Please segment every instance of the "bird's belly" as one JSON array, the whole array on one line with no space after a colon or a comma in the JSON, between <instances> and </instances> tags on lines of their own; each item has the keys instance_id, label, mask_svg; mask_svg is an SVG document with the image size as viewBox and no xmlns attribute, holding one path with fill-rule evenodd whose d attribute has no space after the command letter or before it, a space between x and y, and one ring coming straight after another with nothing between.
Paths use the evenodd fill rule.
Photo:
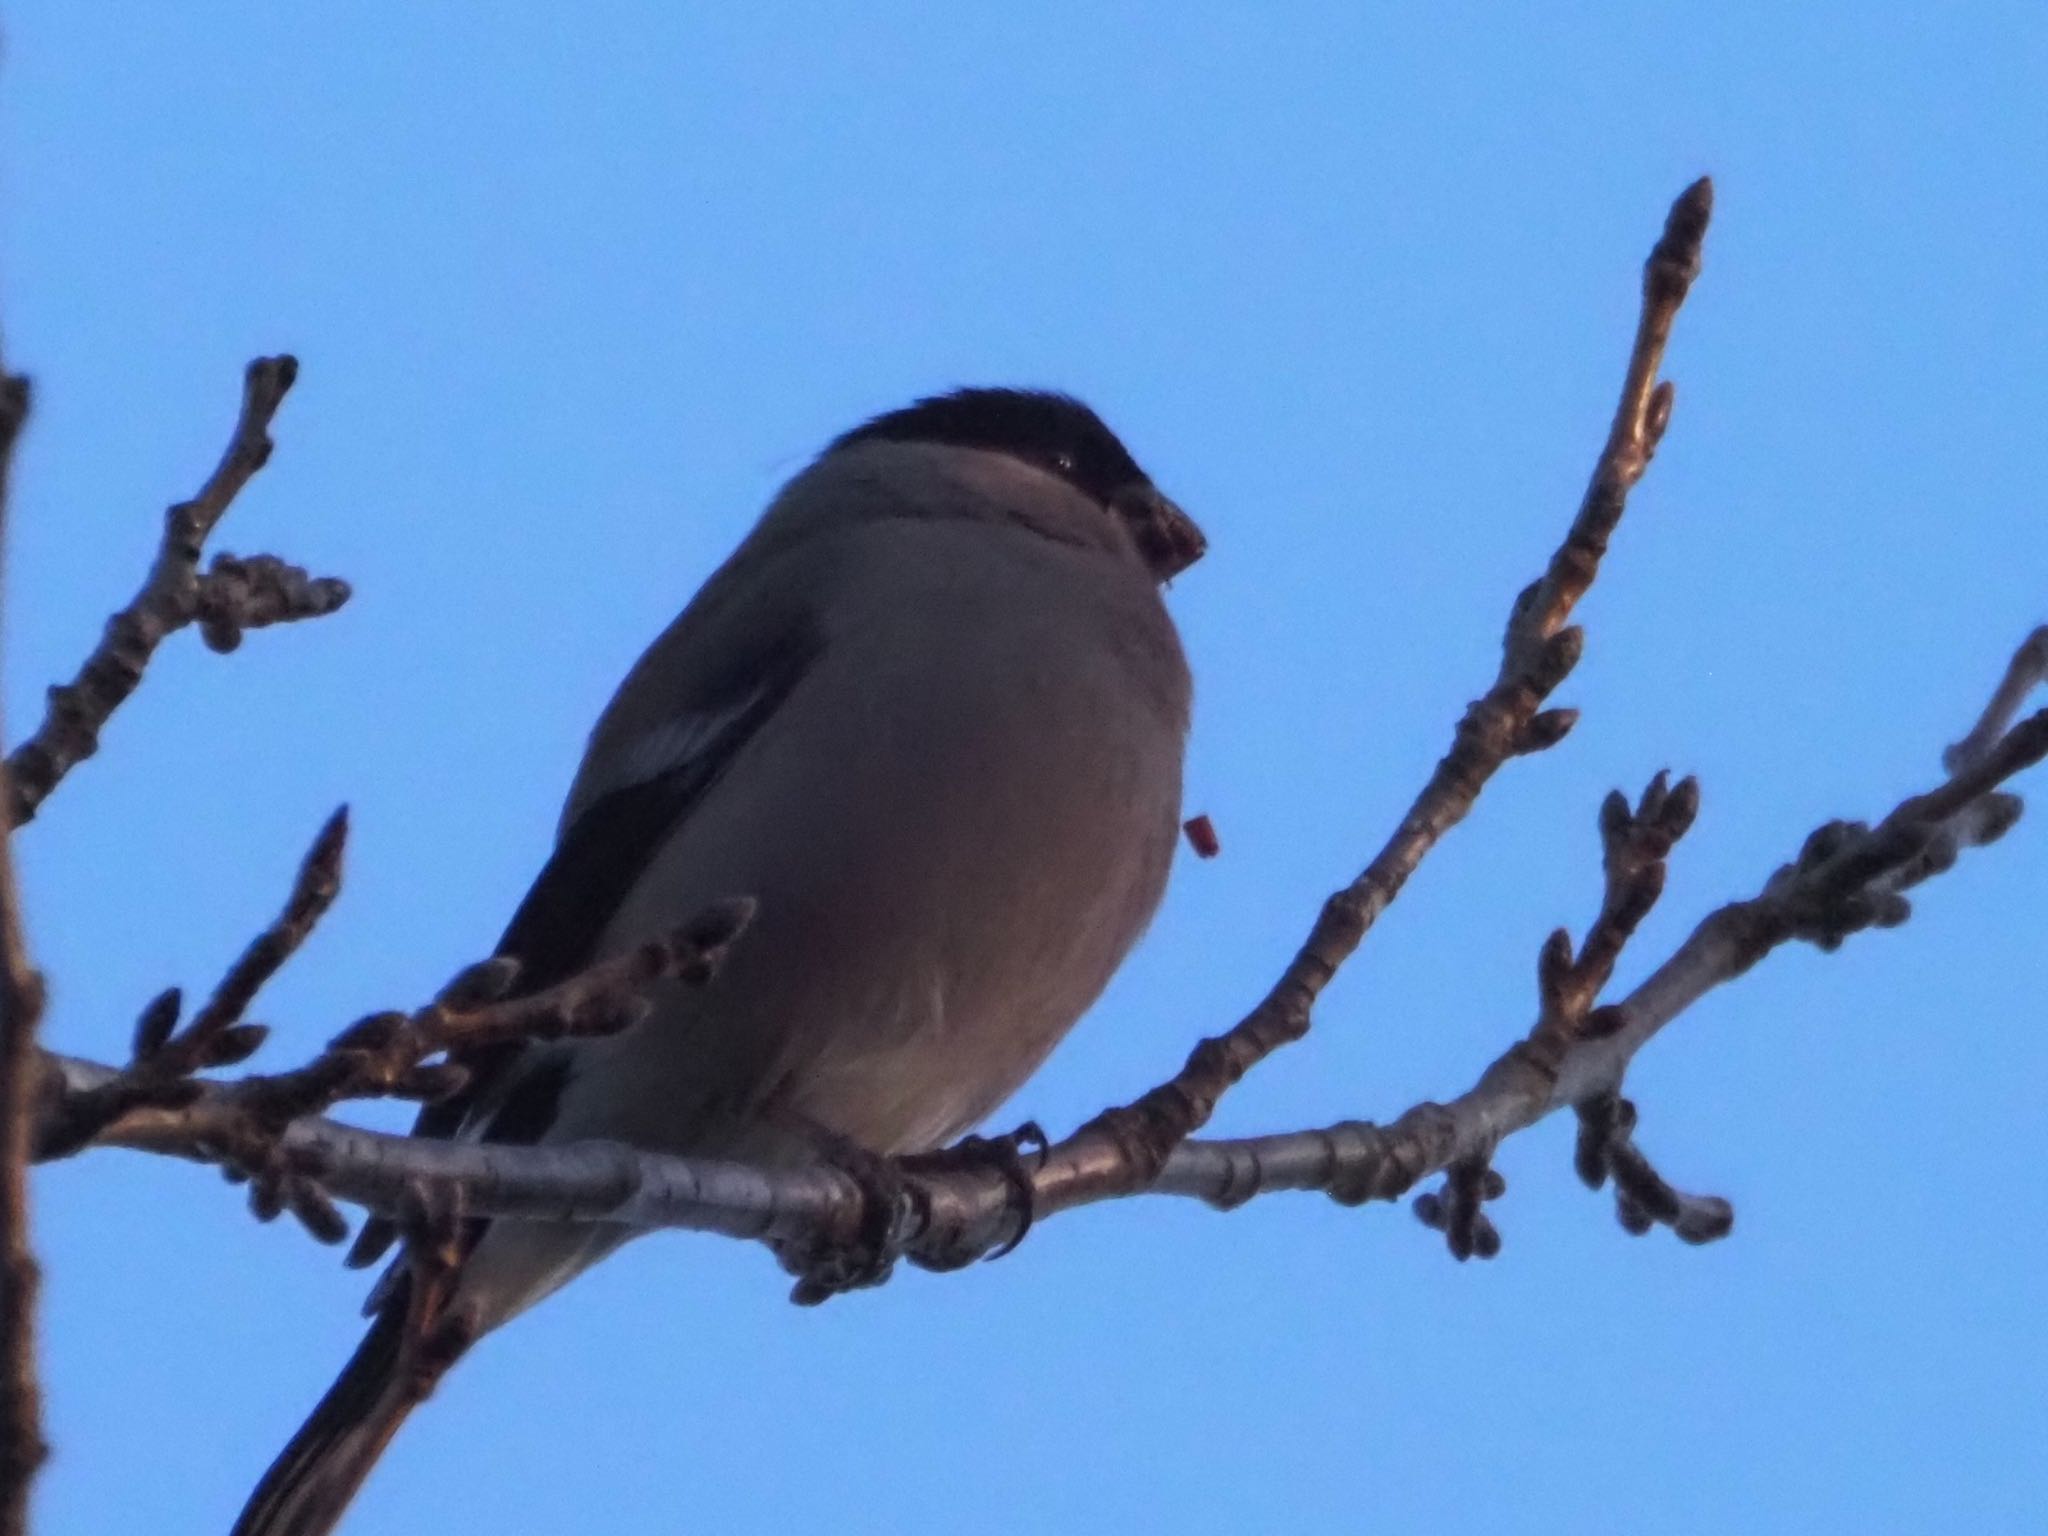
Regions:
<instances>
[{"instance_id":1,"label":"bird's belly","mask_svg":"<svg viewBox=\"0 0 2048 1536\"><path fill-rule=\"evenodd\" d=\"M755 896L759 914L719 977L702 993L668 988L652 1016L626 1036L582 1046L554 1140L596 1135L688 1151L758 1145L758 1132L780 1122L819 1127L881 1152L935 1146L975 1123L1019 1087L1099 993L1156 906L1172 850L1178 803L1179 727L1108 684L1092 689L1012 668L1028 696L984 717L917 708L822 735L852 745L831 763L804 756L797 743L818 733L787 730L756 743L733 767L757 813L733 808L696 818L658 857L606 936L609 948L647 937L704 901L735 893ZM1130 713L1105 734L1100 710ZM858 698L858 690L820 689L821 696ZM939 677L932 698L959 695Z\"/></svg>"}]
</instances>

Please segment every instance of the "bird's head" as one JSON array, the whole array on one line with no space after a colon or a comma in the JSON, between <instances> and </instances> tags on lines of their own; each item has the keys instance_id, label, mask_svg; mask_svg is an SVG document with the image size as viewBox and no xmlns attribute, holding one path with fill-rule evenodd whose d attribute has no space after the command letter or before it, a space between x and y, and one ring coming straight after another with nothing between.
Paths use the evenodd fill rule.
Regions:
<instances>
[{"instance_id":1,"label":"bird's head","mask_svg":"<svg viewBox=\"0 0 2048 1536\"><path fill-rule=\"evenodd\" d=\"M933 396L876 417L835 439L828 452L871 440L933 443L1000 453L1061 480L1125 524L1135 547L1158 581L1167 581L1200 560L1207 540L1190 517L1156 487L1119 438L1091 408L1071 396L1053 391L975 386Z\"/></svg>"}]
</instances>

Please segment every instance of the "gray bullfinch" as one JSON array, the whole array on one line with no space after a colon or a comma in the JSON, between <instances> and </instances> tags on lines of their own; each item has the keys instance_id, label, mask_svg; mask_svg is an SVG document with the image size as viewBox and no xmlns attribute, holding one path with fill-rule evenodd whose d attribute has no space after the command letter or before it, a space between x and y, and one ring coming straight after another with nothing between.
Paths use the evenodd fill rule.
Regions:
<instances>
[{"instance_id":1,"label":"gray bullfinch","mask_svg":"<svg viewBox=\"0 0 2048 1536\"><path fill-rule=\"evenodd\" d=\"M670 929L719 898L751 896L757 914L709 985L657 984L649 1015L621 1035L513 1046L476 1061L465 1092L422 1113L418 1134L543 1145L599 1137L654 1150L785 1164L846 1144L879 1156L935 1150L977 1124L1021 1085L1099 995L1158 907L1176 841L1191 678L1159 588L1202 554L1203 539L1093 411L1068 396L1029 390L963 389L880 416L842 435L780 491L751 533L638 661L598 720L564 810L554 851L500 941L528 992ZM374 1321L360 1349L252 1495L237 1536L311 1536L331 1529L420 1392L401 1356L408 1272L400 1265L372 1297ZM610 1224L500 1220L469 1223L451 1294L473 1340L546 1296L634 1234Z\"/></svg>"}]
</instances>

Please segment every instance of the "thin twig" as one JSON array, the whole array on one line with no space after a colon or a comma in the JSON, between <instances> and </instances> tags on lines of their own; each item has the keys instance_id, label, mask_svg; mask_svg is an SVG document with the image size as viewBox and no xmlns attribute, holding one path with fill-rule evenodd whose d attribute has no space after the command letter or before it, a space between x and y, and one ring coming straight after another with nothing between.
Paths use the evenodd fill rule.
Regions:
<instances>
[{"instance_id":1,"label":"thin twig","mask_svg":"<svg viewBox=\"0 0 2048 1536\"><path fill-rule=\"evenodd\" d=\"M1559 1057L1583 1039L1595 1038L1617 1026L1614 1010L1593 1007L1627 943L1663 893L1671 849L1693 823L1699 807L1698 783L1689 777L1672 786L1667 772L1658 772L1633 808L1618 790L1604 800L1599 816L1604 884L1601 908L1575 954L1568 930L1555 929L1538 951L1538 1017L1522 1048ZM1502 1246L1499 1230L1482 1207L1505 1194L1505 1181L1491 1166L1493 1146L1466 1147L1446 1171L1442 1186L1417 1197L1413 1210L1426 1225L1443 1233L1450 1253L1459 1260L1496 1257ZM1598 1136L1582 1131L1578 1168L1595 1189L1614 1171L1619 1189L1623 1167L1654 1178L1645 1159L1622 1144L1627 1130L1615 1115L1598 1121ZM1672 1201L1645 1199L1628 1207L1665 1210Z\"/></svg>"},{"instance_id":2,"label":"thin twig","mask_svg":"<svg viewBox=\"0 0 2048 1536\"><path fill-rule=\"evenodd\" d=\"M1804 859L1775 874L1758 897L1712 913L1657 971L1618 1005L1612 1031L1580 1035L1560 1049L1544 1016L1460 1097L1415 1105L1385 1125L1358 1121L1261 1137L1183 1142L1142 1191L1123 1182L1120 1150L1085 1131L1053 1147L1029 1169L1034 1217L1139 1193L1195 1197L1222 1208L1280 1190L1320 1191L1346 1203L1398 1199L1431 1174L1465 1166L1476 1202L1499 1196L1503 1187L1484 1162L1505 1138L1559 1110L1615 1099L1629 1064L1648 1040L1706 992L1740 975L1773 946L1826 932L1799 917L1827 907L1869 906L1872 892L1891 894L1937 842L1982 843L1988 827L2012 825L2001 783L2048 754L2048 710L2016 726L1971 767L1930 793L1907 800L1864 837L1883 857L1865 857L1863 843ZM420 1185L454 1185L468 1213L683 1228L808 1247L853 1242L864 1227L866 1193L847 1171L827 1165L775 1169L642 1152L613 1142L540 1147L450 1142L381 1135L308 1114L283 1129L279 1153L334 1197L394 1214ZM951 1268L1014 1240L1020 1216L1010 1178L994 1166L906 1167L907 1199L894 1243L906 1257L931 1268ZM1724 1202L1681 1195L1632 1147L1632 1116L1617 1103L1609 1108L1600 1154L1629 1204L1693 1242L1721 1235L1731 1217ZM144 1107L107 1129L105 1144L218 1162L218 1137L240 1114L240 1084L208 1085L185 1107ZM89 1093L115 1070L70 1058L51 1058L68 1093ZM1668 827L1675 788L1650 812ZM1474 1223L1466 1235L1476 1250L1488 1243ZM1844 885L1850 867L1861 870L1862 888Z\"/></svg>"},{"instance_id":3,"label":"thin twig","mask_svg":"<svg viewBox=\"0 0 2048 1536\"><path fill-rule=\"evenodd\" d=\"M12 789L0 813L14 827L28 822L64 775L97 750L99 734L113 713L134 693L158 645L171 633L203 619L215 648L230 648L242 628L335 611L349 596L346 584L326 577L316 581L267 557L201 576L198 568L204 542L271 452L270 424L297 374L297 360L287 355L255 359L246 369L240 415L221 460L193 499L173 505L165 514L164 531L146 579L132 600L108 619L103 636L72 682L51 687L44 720L6 760Z\"/></svg>"},{"instance_id":4,"label":"thin twig","mask_svg":"<svg viewBox=\"0 0 2048 1536\"><path fill-rule=\"evenodd\" d=\"M26 1532L29 1488L48 1451L42 1436L35 1339L36 1303L40 1278L31 1243L27 1172L43 1065L36 1039L45 993L27 949L6 826L0 824L0 1536L22 1536ZM0 369L0 555L4 555L7 489L14 449L30 407L29 381ZM0 764L0 795L6 791L6 769Z\"/></svg>"},{"instance_id":5,"label":"thin twig","mask_svg":"<svg viewBox=\"0 0 2048 1536\"><path fill-rule=\"evenodd\" d=\"M1614 1093L1599 1094L1576 1105L1579 1127L1573 1162L1582 1182L1595 1191L1612 1179L1618 1217L1625 1230L1641 1236L1659 1224L1669 1227L1683 1240L1698 1245L1723 1238L1733 1229L1734 1213L1731 1203L1717 1196L1696 1196L1680 1191L1663 1178L1633 1140L1638 1114L1633 1102Z\"/></svg>"},{"instance_id":6,"label":"thin twig","mask_svg":"<svg viewBox=\"0 0 2048 1536\"><path fill-rule=\"evenodd\" d=\"M463 1054L505 1043L616 1033L638 1022L648 1010L647 989L656 981L670 977L692 987L707 983L754 916L755 904L750 898L738 897L712 902L669 933L602 960L543 991L499 1001L468 1003L460 996L444 995L437 1005L413 1017L422 1054L438 1051Z\"/></svg>"},{"instance_id":7,"label":"thin twig","mask_svg":"<svg viewBox=\"0 0 2048 1536\"><path fill-rule=\"evenodd\" d=\"M2032 689L2048 681L2048 624L2035 629L2017 649L2007 670L1972 730L1944 754L1944 767L1953 772L1981 760L2005 734Z\"/></svg>"},{"instance_id":8,"label":"thin twig","mask_svg":"<svg viewBox=\"0 0 2048 1536\"><path fill-rule=\"evenodd\" d=\"M265 1221L289 1210L319 1240L338 1243L348 1232L303 1149L294 1150L289 1128L345 1100L391 1097L430 1102L462 1090L470 1078L458 1055L512 1042L616 1034L644 1017L649 989L664 979L695 987L710 982L755 910L746 898L711 903L669 934L604 959L539 993L507 998L519 968L501 957L466 968L424 1009L373 1013L347 1027L310 1063L287 1072L251 1075L230 1084L207 1084L191 1074L242 1059L263 1042L263 1027L233 1021L274 960L294 950L338 889L344 821L337 812L303 862L283 917L252 944L214 1000L185 1033L172 1037L177 993L163 993L142 1014L135 1058L127 1068L69 1075L35 1119L34 1158L61 1159L94 1144L126 1145L134 1127L184 1126L194 1154L249 1182L251 1209ZM364 1234L358 1250L375 1252L389 1240L388 1223Z\"/></svg>"},{"instance_id":9,"label":"thin twig","mask_svg":"<svg viewBox=\"0 0 2048 1536\"><path fill-rule=\"evenodd\" d=\"M1594 1012L1609 1015L1603 1029L1559 1052L1543 1035L1543 1021L1490 1065L1470 1091L1446 1104L1421 1103L1384 1127L1356 1121L1314 1132L1206 1145L1172 1162L1159 1187L1228 1203L1274 1188L1319 1189L1347 1202L1399 1198L1421 1178L1491 1149L1507 1136L1558 1110L1616 1094L1632 1059L1658 1032L1707 993L1743 974L1773 949L1796 938L1829 948L1855 930L1901 920L1899 890L1949 868L1960 848L1991 842L2015 822L2017 801L1997 786L2048 755L2048 710L2015 726L1975 763L1933 791L1904 801L1873 830L1836 822L1810 838L1800 858L1776 872L1757 897L1723 907L1703 920L1677 951L1621 1002Z\"/></svg>"},{"instance_id":10,"label":"thin twig","mask_svg":"<svg viewBox=\"0 0 2048 1536\"><path fill-rule=\"evenodd\" d=\"M348 812L344 805L326 820L302 861L286 903L278 918L250 943L187 1026L146 1057L153 1066L180 1075L221 1063L213 1051L225 1031L240 1024L259 991L299 949L340 892L342 859L348 831Z\"/></svg>"},{"instance_id":11,"label":"thin twig","mask_svg":"<svg viewBox=\"0 0 2048 1536\"><path fill-rule=\"evenodd\" d=\"M1175 1077L1135 1101L1097 1117L1082 1133L1109 1143L1116 1155L1089 1161L1119 1188L1139 1186L1156 1174L1175 1145L1208 1122L1223 1094L1268 1055L1307 1034L1316 999L1441 837L1468 814L1488 781L1510 757L1542 750L1561 741L1577 716L1572 710L1538 711L1580 658L1584 636L1565 622L1594 579L1632 487L1640 480L1670 419L1674 389L1656 379L1676 314L1698 272L1711 204L1712 184L1703 177L1678 197L1646 265L1640 317L1617 410L1578 514L1542 576L1520 594L1510 614L1497 681L1459 722L1453 744L1387 843L1353 883L1327 899L1306 941L1264 999L1229 1030L1199 1042Z\"/></svg>"},{"instance_id":12,"label":"thin twig","mask_svg":"<svg viewBox=\"0 0 2048 1536\"><path fill-rule=\"evenodd\" d=\"M241 1063L254 1053L268 1036L267 1026L244 1022L245 1011L263 986L299 948L338 895L348 825L346 806L329 817L302 860L283 910L246 948L183 1030L177 1028L183 997L179 988L169 987L152 999L137 1017L129 1066L90 1093L68 1096L60 1116L46 1117L35 1149L44 1158L88 1144L119 1117L144 1104L175 1106L191 1102L197 1093L193 1073Z\"/></svg>"},{"instance_id":13,"label":"thin twig","mask_svg":"<svg viewBox=\"0 0 2048 1536\"><path fill-rule=\"evenodd\" d=\"M246 630L325 616L339 609L351 595L350 585L336 577L312 577L304 568L267 554L241 557L223 552L214 556L206 573L199 577L194 613L205 644L222 655L238 649Z\"/></svg>"}]
</instances>

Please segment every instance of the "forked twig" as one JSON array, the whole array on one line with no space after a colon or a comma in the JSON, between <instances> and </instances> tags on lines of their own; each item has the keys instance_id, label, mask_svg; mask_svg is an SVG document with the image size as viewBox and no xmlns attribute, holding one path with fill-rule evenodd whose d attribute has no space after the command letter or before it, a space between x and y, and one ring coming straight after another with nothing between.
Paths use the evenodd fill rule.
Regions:
<instances>
[{"instance_id":1,"label":"forked twig","mask_svg":"<svg viewBox=\"0 0 2048 1536\"><path fill-rule=\"evenodd\" d=\"M135 692L157 647L173 632L199 621L214 649L232 649L242 629L334 612L349 598L348 584L333 578L314 578L267 555L241 562L222 556L206 576L198 572L203 545L242 489L267 462L273 447L268 428L298 374L296 359L285 355L255 359L246 369L240 414L220 462L193 498L168 508L160 543L143 584L129 603L109 617L100 641L71 682L51 687L43 722L8 756L9 799L0 805L0 817L16 827L29 821L65 774L96 752L101 731L114 712Z\"/></svg>"},{"instance_id":2,"label":"forked twig","mask_svg":"<svg viewBox=\"0 0 2048 1536\"><path fill-rule=\"evenodd\" d=\"M1127 1105L1104 1112L1080 1133L1109 1143L1116 1158L1090 1158L1090 1165L1119 1188L1136 1188L1156 1176L1174 1147L1208 1122L1223 1094L1264 1058L1308 1033L1315 1000L1441 837L1468 814L1487 783L1509 758L1546 749L1562 740L1577 718L1575 710L1538 711L1580 659L1584 633L1566 622L1594 579L1633 486L1641 479L1670 420L1674 388L1656 381L1674 320L1698 272L1712 201L1712 183L1703 177L1678 197L1645 267L1641 312L1616 413L1578 514L1543 574L1516 598L1504 636L1501 666L1491 690L1465 712L1449 750L1385 846L1351 884L1327 899L1305 943L1261 1002L1223 1034L1200 1041L1176 1076Z\"/></svg>"}]
</instances>

